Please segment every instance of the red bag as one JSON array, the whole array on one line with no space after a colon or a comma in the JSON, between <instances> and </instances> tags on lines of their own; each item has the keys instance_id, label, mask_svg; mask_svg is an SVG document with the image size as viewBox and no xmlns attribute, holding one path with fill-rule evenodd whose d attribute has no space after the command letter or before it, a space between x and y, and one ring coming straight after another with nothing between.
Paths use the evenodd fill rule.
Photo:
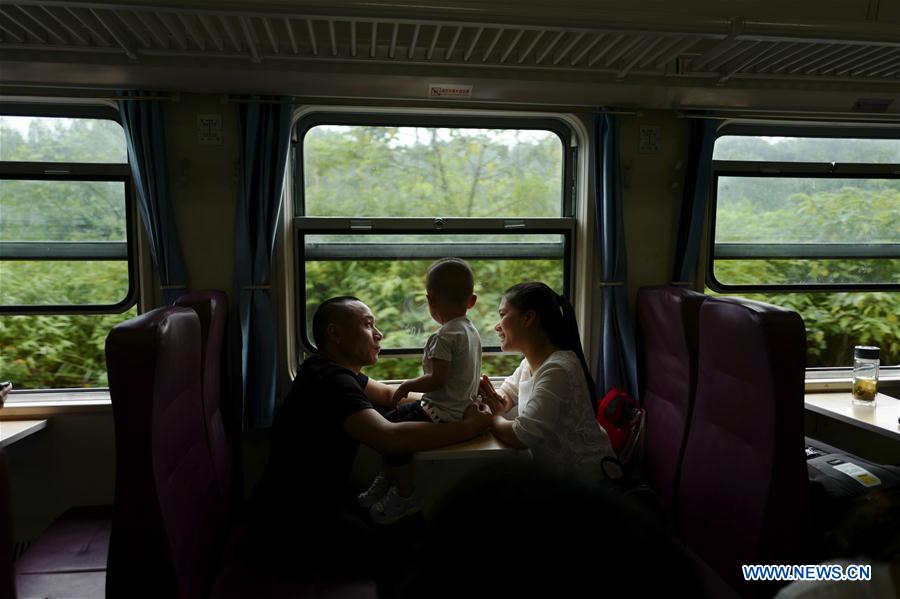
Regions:
<instances>
[{"instance_id":1,"label":"red bag","mask_svg":"<svg viewBox=\"0 0 900 599\"><path fill-rule=\"evenodd\" d=\"M629 459L639 439L643 422L644 409L621 388L613 388L598 402L597 419L598 423L606 430L614 450L623 463Z\"/></svg>"}]
</instances>

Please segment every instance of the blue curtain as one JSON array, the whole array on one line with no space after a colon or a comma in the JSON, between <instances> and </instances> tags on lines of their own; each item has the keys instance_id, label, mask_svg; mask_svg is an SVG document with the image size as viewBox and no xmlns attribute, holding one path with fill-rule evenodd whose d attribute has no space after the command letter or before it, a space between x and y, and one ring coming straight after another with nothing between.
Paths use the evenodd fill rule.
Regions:
<instances>
[{"instance_id":1,"label":"blue curtain","mask_svg":"<svg viewBox=\"0 0 900 599\"><path fill-rule=\"evenodd\" d=\"M290 132L290 105L285 102L243 103L238 105L240 161L240 180L236 219L235 291L241 338L241 387L245 428L263 428L271 425L274 413L277 372L277 348L270 285L270 274L276 234L281 208Z\"/></svg>"},{"instance_id":2,"label":"blue curtain","mask_svg":"<svg viewBox=\"0 0 900 599\"><path fill-rule=\"evenodd\" d=\"M691 125L688 158L685 174L685 181L672 281L673 285L688 287L693 287L698 263L701 237L708 201L713 147L717 122L713 119L693 119Z\"/></svg>"},{"instance_id":3,"label":"blue curtain","mask_svg":"<svg viewBox=\"0 0 900 599\"><path fill-rule=\"evenodd\" d=\"M627 256L625 243L619 150L619 119L612 115L604 114L597 117L595 124L594 145L596 152L594 183L595 209L601 264L600 282L602 307L601 318L602 324L601 353L598 371L598 393L604 394L613 387L623 388L634 398L638 397L634 327L628 309Z\"/></svg>"},{"instance_id":4,"label":"blue curtain","mask_svg":"<svg viewBox=\"0 0 900 599\"><path fill-rule=\"evenodd\" d=\"M138 204L149 242L149 247L154 266L159 274L164 302L169 305L186 292L186 271L180 247L170 196L162 102L157 100L118 100L117 104L126 139L130 167L138 198ZM117 96L124 97L149 95L145 91L120 91Z\"/></svg>"}]
</instances>

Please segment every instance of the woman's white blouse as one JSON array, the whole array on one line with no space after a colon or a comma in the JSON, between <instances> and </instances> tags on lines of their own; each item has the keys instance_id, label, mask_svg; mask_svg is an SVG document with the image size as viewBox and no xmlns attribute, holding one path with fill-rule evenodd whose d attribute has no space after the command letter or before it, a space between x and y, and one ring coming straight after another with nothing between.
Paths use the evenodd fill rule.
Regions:
<instances>
[{"instance_id":1,"label":"woman's white blouse","mask_svg":"<svg viewBox=\"0 0 900 599\"><path fill-rule=\"evenodd\" d=\"M513 432L520 441L529 448L536 463L560 475L596 480L604 478L600 460L607 456L615 457L606 431L597 423L590 402L581 364L575 353L570 351L557 351L550 355L536 371L532 372L527 360L523 360L514 373L504 381L500 389L508 397L517 403L518 414L513 421Z\"/></svg>"}]
</instances>

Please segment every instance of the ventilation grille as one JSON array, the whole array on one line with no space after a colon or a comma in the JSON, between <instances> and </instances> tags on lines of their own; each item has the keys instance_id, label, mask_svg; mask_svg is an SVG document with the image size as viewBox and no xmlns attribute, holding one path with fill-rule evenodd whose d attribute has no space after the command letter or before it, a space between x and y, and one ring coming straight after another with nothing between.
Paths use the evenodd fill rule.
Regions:
<instances>
[{"instance_id":1,"label":"ventilation grille","mask_svg":"<svg viewBox=\"0 0 900 599\"><path fill-rule=\"evenodd\" d=\"M442 20L310 15L290 13L74 2L22 0L4 2L0 10L0 51L26 51L25 60L43 60L54 55L65 60L108 61L117 56L125 63L158 62L162 59L204 59L269 64L304 61L406 64L478 68L495 68L569 71L606 75L615 80L643 77L690 77L719 85L738 79L772 79L860 82L897 82L900 77L900 42L894 27L880 23L839 23L830 28L820 25L793 25L732 19L693 25L614 23L587 27L551 26Z\"/></svg>"}]
</instances>

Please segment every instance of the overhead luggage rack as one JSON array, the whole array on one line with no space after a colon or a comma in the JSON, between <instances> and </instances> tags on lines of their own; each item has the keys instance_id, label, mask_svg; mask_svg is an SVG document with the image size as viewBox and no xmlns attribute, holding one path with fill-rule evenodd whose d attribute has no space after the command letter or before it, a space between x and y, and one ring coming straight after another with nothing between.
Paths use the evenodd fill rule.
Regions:
<instances>
[{"instance_id":1,"label":"overhead luggage rack","mask_svg":"<svg viewBox=\"0 0 900 599\"><path fill-rule=\"evenodd\" d=\"M335 14L291 12L292 7L231 9L211 8L207 5L158 6L153 4L31 0L6 1L0 9L0 50L29 52L29 60L91 60L157 64L168 59L207 59L213 63L239 62L270 66L297 62L394 64L479 69L485 68L580 73L615 81L658 79L699 81L718 86L741 80L895 83L900 79L900 43L895 24L879 21L783 23L745 18L654 20L638 21L592 11L593 18L579 19L563 14L554 19L538 19L533 16L491 16L485 9L462 21L457 15L470 13L417 7L421 16L398 19L383 12L389 8L368 7L368 15L346 14L353 6L333 9Z\"/></svg>"}]
</instances>

